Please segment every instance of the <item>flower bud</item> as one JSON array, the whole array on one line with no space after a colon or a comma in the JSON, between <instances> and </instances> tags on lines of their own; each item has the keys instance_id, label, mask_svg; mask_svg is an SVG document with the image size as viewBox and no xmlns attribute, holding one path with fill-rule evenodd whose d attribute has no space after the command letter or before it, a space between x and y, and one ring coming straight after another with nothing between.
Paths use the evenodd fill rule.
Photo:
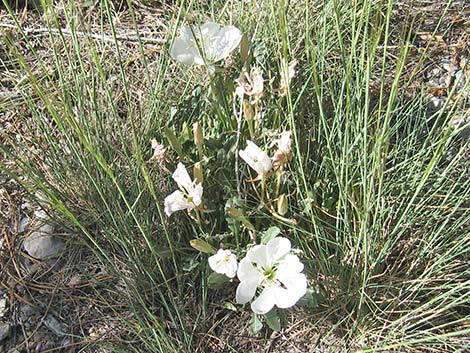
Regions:
<instances>
[{"instance_id":1,"label":"flower bud","mask_svg":"<svg viewBox=\"0 0 470 353\"><path fill-rule=\"evenodd\" d=\"M243 106L244 118L248 121L254 120L255 113L253 107L248 101L244 101L243 104Z\"/></svg>"},{"instance_id":2,"label":"flower bud","mask_svg":"<svg viewBox=\"0 0 470 353\"><path fill-rule=\"evenodd\" d=\"M194 144L196 145L200 159L202 159L203 155L203 151L204 139L203 131L201 125L197 122L196 121L193 125L193 134Z\"/></svg>"},{"instance_id":3,"label":"flower bud","mask_svg":"<svg viewBox=\"0 0 470 353\"><path fill-rule=\"evenodd\" d=\"M277 202L277 211L279 215L284 216L288 211L288 202L287 195L285 194L281 194L278 199Z\"/></svg>"},{"instance_id":4,"label":"flower bud","mask_svg":"<svg viewBox=\"0 0 470 353\"><path fill-rule=\"evenodd\" d=\"M201 252L206 253L214 254L217 252L215 248L211 245L205 241L201 239L191 239L190 242L191 247Z\"/></svg>"},{"instance_id":5,"label":"flower bud","mask_svg":"<svg viewBox=\"0 0 470 353\"><path fill-rule=\"evenodd\" d=\"M203 145L204 142L203 131L198 121L193 124L193 129L194 143L197 145Z\"/></svg>"},{"instance_id":6,"label":"flower bud","mask_svg":"<svg viewBox=\"0 0 470 353\"><path fill-rule=\"evenodd\" d=\"M198 162L194 164L193 171L193 176L197 183L203 183L203 171L202 164L199 162Z\"/></svg>"}]
</instances>

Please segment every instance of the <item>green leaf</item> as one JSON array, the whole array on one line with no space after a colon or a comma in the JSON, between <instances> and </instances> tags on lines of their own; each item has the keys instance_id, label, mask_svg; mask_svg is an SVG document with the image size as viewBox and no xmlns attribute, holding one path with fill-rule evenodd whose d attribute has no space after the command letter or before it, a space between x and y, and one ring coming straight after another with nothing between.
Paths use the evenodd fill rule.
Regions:
<instances>
[{"instance_id":1,"label":"green leaf","mask_svg":"<svg viewBox=\"0 0 470 353\"><path fill-rule=\"evenodd\" d=\"M230 302L226 302L222 305L223 307L235 312L238 312L238 308L232 303Z\"/></svg>"},{"instance_id":2,"label":"green leaf","mask_svg":"<svg viewBox=\"0 0 470 353\"><path fill-rule=\"evenodd\" d=\"M191 131L187 123L185 122L184 122L182 127L181 134L183 143L187 142L188 141L192 140L192 136Z\"/></svg>"},{"instance_id":3,"label":"green leaf","mask_svg":"<svg viewBox=\"0 0 470 353\"><path fill-rule=\"evenodd\" d=\"M242 223L244 226L253 231L255 231L255 228L251 222L245 217L240 209L235 207L231 207L226 210L227 215L232 218Z\"/></svg>"},{"instance_id":4,"label":"green leaf","mask_svg":"<svg viewBox=\"0 0 470 353\"><path fill-rule=\"evenodd\" d=\"M281 323L276 309L272 309L272 310L265 314L265 320L268 326L274 331L280 331L281 327Z\"/></svg>"},{"instance_id":5,"label":"green leaf","mask_svg":"<svg viewBox=\"0 0 470 353\"><path fill-rule=\"evenodd\" d=\"M208 287L212 289L220 288L222 285L230 281L230 278L222 274L218 274L218 273L213 272L208 276L207 283Z\"/></svg>"},{"instance_id":6,"label":"green leaf","mask_svg":"<svg viewBox=\"0 0 470 353\"><path fill-rule=\"evenodd\" d=\"M183 269L185 271L190 272L194 270L194 269L198 267L199 263L199 262L196 258L192 257L190 258L184 262Z\"/></svg>"},{"instance_id":7,"label":"green leaf","mask_svg":"<svg viewBox=\"0 0 470 353\"><path fill-rule=\"evenodd\" d=\"M250 321L249 329L249 333L254 336L258 334L263 327L263 325L259 318L257 314L253 313L252 317Z\"/></svg>"},{"instance_id":8,"label":"green leaf","mask_svg":"<svg viewBox=\"0 0 470 353\"><path fill-rule=\"evenodd\" d=\"M271 227L262 233L261 242L262 244L266 244L271 240L275 238L279 233L280 235L280 230L279 228L274 226L275 227Z\"/></svg>"},{"instance_id":9,"label":"green leaf","mask_svg":"<svg viewBox=\"0 0 470 353\"><path fill-rule=\"evenodd\" d=\"M278 314L280 321L281 328L282 327L287 327L288 323L286 312L286 310L280 310L279 309Z\"/></svg>"},{"instance_id":10,"label":"green leaf","mask_svg":"<svg viewBox=\"0 0 470 353\"><path fill-rule=\"evenodd\" d=\"M305 295L299 300L297 304L301 306L312 308L317 306L318 304L318 298L322 296L321 295L318 290L313 289L315 288L309 287L307 290Z\"/></svg>"},{"instance_id":11,"label":"green leaf","mask_svg":"<svg viewBox=\"0 0 470 353\"><path fill-rule=\"evenodd\" d=\"M172 130L167 127L165 127L164 132L165 135L172 148L174 149L180 158L182 158L183 154L182 151L182 147L179 141L175 135Z\"/></svg>"}]
</instances>

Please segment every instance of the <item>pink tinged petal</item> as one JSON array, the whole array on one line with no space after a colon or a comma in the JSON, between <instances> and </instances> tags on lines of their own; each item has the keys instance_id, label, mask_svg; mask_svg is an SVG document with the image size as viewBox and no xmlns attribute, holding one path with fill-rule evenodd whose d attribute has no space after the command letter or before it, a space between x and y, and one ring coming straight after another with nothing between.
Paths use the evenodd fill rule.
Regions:
<instances>
[{"instance_id":1,"label":"pink tinged petal","mask_svg":"<svg viewBox=\"0 0 470 353\"><path fill-rule=\"evenodd\" d=\"M279 278L287 278L291 276L299 273L303 271L304 266L296 255L288 254L287 254L279 265L276 272L276 277Z\"/></svg>"},{"instance_id":2,"label":"pink tinged petal","mask_svg":"<svg viewBox=\"0 0 470 353\"><path fill-rule=\"evenodd\" d=\"M172 176L172 177L178 185L180 189L184 189L188 194L190 190L193 189L193 183L185 167L182 163L178 163L177 167Z\"/></svg>"},{"instance_id":3,"label":"pink tinged petal","mask_svg":"<svg viewBox=\"0 0 470 353\"><path fill-rule=\"evenodd\" d=\"M247 258L249 258L251 262L252 262L264 268L268 268L272 267L273 264L269 255L267 251L267 249L266 245L256 245L252 249L251 248L247 254Z\"/></svg>"},{"instance_id":4,"label":"pink tinged petal","mask_svg":"<svg viewBox=\"0 0 470 353\"><path fill-rule=\"evenodd\" d=\"M244 304L248 302L254 297L256 290L258 286L258 281L257 277L252 279L248 280L240 282L240 283L237 288L236 295L236 302L239 304Z\"/></svg>"},{"instance_id":5,"label":"pink tinged petal","mask_svg":"<svg viewBox=\"0 0 470 353\"><path fill-rule=\"evenodd\" d=\"M284 153L286 153L290 151L291 149L291 131L285 131L281 133L281 136L279 140L277 141L279 150Z\"/></svg>"},{"instance_id":6,"label":"pink tinged petal","mask_svg":"<svg viewBox=\"0 0 470 353\"><path fill-rule=\"evenodd\" d=\"M258 283L260 279L260 273L258 270L247 256L241 260L238 267L237 276L241 282L246 281L256 281L256 283Z\"/></svg>"},{"instance_id":7,"label":"pink tinged petal","mask_svg":"<svg viewBox=\"0 0 470 353\"><path fill-rule=\"evenodd\" d=\"M277 237L268 242L267 247L267 253L274 263L278 261L284 256L290 252L291 248L291 244L289 240L287 238L283 237Z\"/></svg>"},{"instance_id":8,"label":"pink tinged petal","mask_svg":"<svg viewBox=\"0 0 470 353\"><path fill-rule=\"evenodd\" d=\"M275 296L276 288L274 287L266 287L261 294L256 300L252 302L251 307L251 308L255 313L260 314L264 314L268 312L274 307L275 303Z\"/></svg>"},{"instance_id":9,"label":"pink tinged petal","mask_svg":"<svg viewBox=\"0 0 470 353\"><path fill-rule=\"evenodd\" d=\"M174 212L186 209L190 209L194 208L194 204L187 201L182 192L178 190L176 190L176 191L169 195L165 198L164 203L165 212L168 217Z\"/></svg>"}]
</instances>

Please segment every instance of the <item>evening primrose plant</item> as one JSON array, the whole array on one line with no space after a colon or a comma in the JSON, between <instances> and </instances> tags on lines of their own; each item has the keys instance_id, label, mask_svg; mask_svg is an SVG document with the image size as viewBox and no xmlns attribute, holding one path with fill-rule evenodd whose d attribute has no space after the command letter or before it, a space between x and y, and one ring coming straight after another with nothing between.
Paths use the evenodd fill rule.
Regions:
<instances>
[{"instance_id":1,"label":"evening primrose plant","mask_svg":"<svg viewBox=\"0 0 470 353\"><path fill-rule=\"evenodd\" d=\"M190 243L192 247L204 253L209 253L208 263L213 273L207 278L210 285L215 286L231 281L235 281L235 274L239 282L235 302L243 305L251 302L250 307L255 315L266 315L265 320L272 329L280 329L274 322L278 322L277 309L286 309L292 307L305 295L307 288L307 278L302 272L304 267L299 258L291 253L291 241L283 236L276 236L281 232L278 227L271 228L267 236L257 237L260 225L255 226L238 207L230 207L225 210L227 216L242 223L249 236L245 238L239 234L228 235L227 244L236 244L236 248L220 248L215 253L216 242L210 235L202 239L193 239ZM249 72L244 64L232 85L225 87L224 91L232 92L233 108L232 115L238 119L237 130L230 133L236 136L238 150L232 161L232 170L239 174L239 157L248 167L244 182L252 185L242 191L236 184L230 189L233 193L224 198L253 199L258 201L260 209L266 211L277 219L294 224L294 220L288 220L278 213L275 206L276 201L281 199L284 204L282 213L287 214L286 195L280 195L284 171L291 158L291 131L281 131L274 140L261 147L251 140L259 135L259 119L263 112L264 81L261 69L255 66ZM182 26L170 50L173 59L182 64L189 65L206 65L212 75L211 80L225 82L217 76L224 70L214 71L214 64L224 59L237 48L242 37L240 30L234 26L223 26L210 22L198 27ZM205 205L202 193L203 185L196 180L191 180L183 164L179 162L172 176L180 188L165 198L165 212L168 217L176 211L188 210L191 219L196 221L203 230L210 224L211 213L215 212ZM193 124L193 143L197 149L197 154L192 154L192 161L201 174L199 180L208 179L203 174L201 160L210 168L211 150L205 146L202 128L199 122ZM174 133L167 132L168 141L178 155L182 157L182 145ZM293 70L281 81L285 86L293 76ZM154 144L154 156L165 147ZM241 148L238 141L246 140L246 148ZM277 147L270 156L267 151L271 146ZM240 118L244 115L248 117L243 124ZM200 217L200 212L207 213L207 217ZM191 216L191 212L195 212L197 217ZM237 257L243 257L238 264ZM240 174L238 180L245 176ZM271 182L271 177L277 181Z\"/></svg>"},{"instance_id":2,"label":"evening primrose plant","mask_svg":"<svg viewBox=\"0 0 470 353\"><path fill-rule=\"evenodd\" d=\"M298 343L310 352L321 346L333 351L425 351L459 352L467 347L469 289L468 251L470 182L468 175L468 146L450 126L461 108L467 108L468 98L456 90L441 98L444 108L430 114L421 75L433 63L435 48L416 48L417 21L412 20L416 4L404 7L401 1L273 1L217 1L165 2L163 14L149 16L131 0L123 10L113 11L114 1L103 0L88 8L69 0L42 3L50 8L34 20L11 13L0 61L7 90L14 89L14 98L0 98L1 152L8 160L0 170L34 195L44 195L39 202L70 232L71 248L86 246L111 278L100 278L100 285L85 288L96 308L96 297L104 299L100 311L110 310L118 323L117 340L91 341L85 334L77 344L105 344L113 351L155 352L260 351L285 352ZM280 335L271 335L269 328L278 332L287 321L292 325ZM259 336L252 340L245 335L248 328ZM103 289L114 296L109 302L103 296ZM77 261L82 269L83 256L70 256ZM400 16L409 10L410 22ZM436 34L450 21L443 20ZM163 24L149 25L148 18Z\"/></svg>"}]
</instances>

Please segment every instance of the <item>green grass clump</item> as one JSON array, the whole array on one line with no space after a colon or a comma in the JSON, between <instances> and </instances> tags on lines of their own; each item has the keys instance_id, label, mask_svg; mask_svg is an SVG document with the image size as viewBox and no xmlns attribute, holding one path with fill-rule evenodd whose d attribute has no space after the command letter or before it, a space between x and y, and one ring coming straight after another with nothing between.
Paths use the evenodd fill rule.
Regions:
<instances>
[{"instance_id":1,"label":"green grass clump","mask_svg":"<svg viewBox=\"0 0 470 353\"><path fill-rule=\"evenodd\" d=\"M122 40L122 29L113 21L119 14L108 0L95 5L93 17L72 2L62 1L57 9L46 3L43 18L48 35L41 49L11 11L17 27L15 34L3 36L7 55L1 61L4 72L26 78L17 85L25 109L17 111L31 135L0 147L7 159L15 161L15 168L0 165L0 169L16 178L32 195L38 194L82 243L90 247L110 271L124 281L123 300L133 317L117 312L136 344L121 349L150 352L193 352L199 341L194 330L210 321L207 259L189 246L190 239L200 238L217 247L221 243L242 248L249 240L249 228L226 215L226 208L235 203L259 231L276 225L302 252L302 257L318 303L307 311L333 322L344 331L344 340L364 351L461 350L469 333L469 284L468 256L470 180L468 176L468 145L450 125L465 102L464 89L438 113L429 115L424 90L411 98L406 91L418 78L407 70L411 56L412 31L399 31L393 23L394 1L337 1L310 2L269 0L260 2L215 1L204 4L182 1L161 17L169 26L157 55L139 34L138 10L128 3L129 25L137 34L132 44ZM249 40L249 55L246 63L236 54L225 62L226 70L212 79L203 68L179 66L167 54L181 22L202 23L208 20L237 25ZM248 180L248 169L236 158L246 139L255 138L259 146L270 144L283 129L293 131L293 156L280 187L290 203L285 218L259 207ZM172 172L178 160L189 166L201 161L204 172L205 222L198 224L181 212L168 219L163 212L163 200L175 187L164 168L152 158L150 142L153 137L167 146L168 169ZM265 79L265 91L258 108L257 129L242 117L234 89L242 68L260 67ZM295 59L299 64L285 95L278 94L281 70ZM190 133L194 122L199 122L204 130L204 156L201 160ZM178 153L168 145L166 128L174 132L182 146ZM8 101L0 103L1 110L13 110L17 107ZM273 179L266 186L272 194L277 190ZM232 301L231 293L219 293L224 301ZM392 38L398 44L392 49L388 47ZM99 24L103 33L94 33Z\"/></svg>"}]
</instances>

